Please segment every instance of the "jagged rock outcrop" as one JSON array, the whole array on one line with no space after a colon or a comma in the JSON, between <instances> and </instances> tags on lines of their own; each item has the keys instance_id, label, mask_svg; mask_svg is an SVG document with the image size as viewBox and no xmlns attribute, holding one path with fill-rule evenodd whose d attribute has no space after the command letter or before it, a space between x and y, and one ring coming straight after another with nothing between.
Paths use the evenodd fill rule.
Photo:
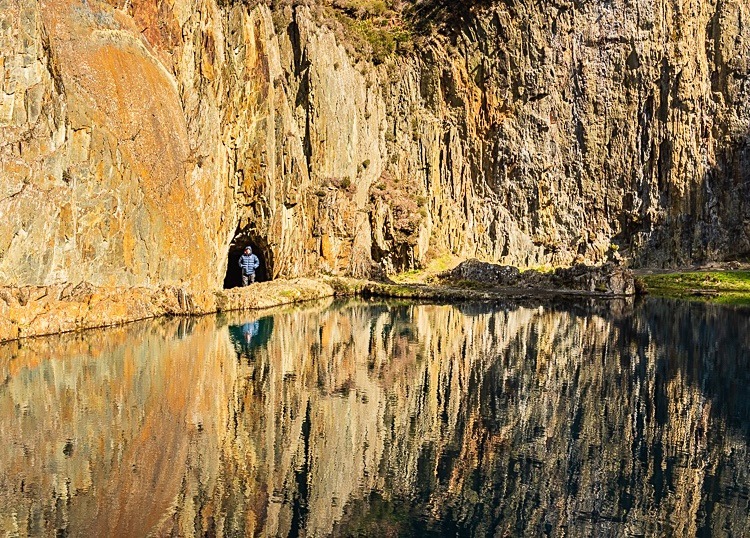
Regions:
<instances>
[{"instance_id":1,"label":"jagged rock outcrop","mask_svg":"<svg viewBox=\"0 0 750 538\"><path fill-rule=\"evenodd\" d=\"M341 36L309 6L285 7L202 0L107 2L8 0L0 14L0 282L6 286L91 285L121 287L177 286L196 291L221 288L229 250L247 241L256 246L271 277L323 272L368 275L373 263L390 271L418 266L434 253L446 252L520 266L600 262L617 253L635 263L662 265L746 256L750 251L750 145L750 39L744 25L750 13L746 3L733 1L658 0L573 3L486 2L458 11L419 46L376 65L351 54Z\"/></svg>"},{"instance_id":2,"label":"jagged rock outcrop","mask_svg":"<svg viewBox=\"0 0 750 538\"><path fill-rule=\"evenodd\" d=\"M742 22L749 12L745 2L643 1L536 3L520 1L491 3L493 7L460 21L451 42L434 45L416 58L403 60L387 95L399 171L424 188L429 204L431 247L513 264L528 265L606 259L614 244L639 264L677 264L697 260L745 255L749 252L748 163L750 44Z\"/></svg>"},{"instance_id":3,"label":"jagged rock outcrop","mask_svg":"<svg viewBox=\"0 0 750 538\"><path fill-rule=\"evenodd\" d=\"M446 282L465 281L485 287L502 287L531 288L540 292L544 290L559 290L563 292L578 291L605 296L631 296L636 294L635 277L631 271L610 263L595 267L579 264L570 267L558 268L550 272L531 270L520 272L517 267L493 264L473 259L462 262L450 271L439 276Z\"/></svg>"}]
</instances>

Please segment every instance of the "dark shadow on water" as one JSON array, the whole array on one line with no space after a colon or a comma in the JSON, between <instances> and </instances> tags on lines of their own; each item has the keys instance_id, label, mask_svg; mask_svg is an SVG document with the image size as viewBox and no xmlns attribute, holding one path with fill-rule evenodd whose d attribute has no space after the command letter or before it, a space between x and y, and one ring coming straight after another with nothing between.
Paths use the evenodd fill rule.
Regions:
<instances>
[{"instance_id":1,"label":"dark shadow on water","mask_svg":"<svg viewBox=\"0 0 750 538\"><path fill-rule=\"evenodd\" d=\"M637 372L643 373L651 365L655 369L654 402L656 417L660 424L665 424L672 418L665 415L664 408L668 395L663 392L668 381L682 376L693 386L698 387L711 402L710 409L711 415L726 422L727 426L740 432L750 444L750 309L745 307L731 308L686 301L651 299L648 308L641 309L640 318L646 323L645 327L635 323L630 327L631 339L644 346L653 340L659 350L655 364L650 365L645 357L623 354L624 359L635 362Z\"/></svg>"}]
</instances>

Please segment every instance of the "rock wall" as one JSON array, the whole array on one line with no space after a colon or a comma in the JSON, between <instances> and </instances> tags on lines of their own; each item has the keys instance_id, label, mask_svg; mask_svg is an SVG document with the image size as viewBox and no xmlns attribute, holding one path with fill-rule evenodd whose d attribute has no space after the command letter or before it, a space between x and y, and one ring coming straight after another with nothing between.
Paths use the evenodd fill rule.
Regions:
<instances>
[{"instance_id":1,"label":"rock wall","mask_svg":"<svg viewBox=\"0 0 750 538\"><path fill-rule=\"evenodd\" d=\"M211 273L204 261L215 249L212 229L195 208L205 205L199 187L191 179L191 151L186 120L175 79L143 41L134 20L118 10L77 2L7 2L3 9L3 52L3 71L5 111L2 115L2 218L0 274L7 285L27 285L85 281L101 285L124 286L187 283L196 286L208 285Z\"/></svg>"},{"instance_id":2,"label":"rock wall","mask_svg":"<svg viewBox=\"0 0 750 538\"><path fill-rule=\"evenodd\" d=\"M746 3L669 0L639 1L534 3L522 1L497 2L478 15L455 21L452 41L441 41L415 58L400 63L407 76L399 73L387 96L397 158L393 173L412 178L428 199L431 248L522 265L599 261L617 251L640 264L669 265L747 255L750 250L748 194L750 183L748 132L750 125L750 40L743 25L749 9Z\"/></svg>"},{"instance_id":3,"label":"rock wall","mask_svg":"<svg viewBox=\"0 0 750 538\"><path fill-rule=\"evenodd\" d=\"M0 279L6 286L39 286L86 282L99 286L180 286L192 291L221 288L229 251L249 241L261 253L272 278L320 272L368 275L373 263L391 271L419 266L430 256L447 252L524 266L599 261L622 255L639 264L663 265L746 256L750 251L750 151L747 136L750 120L750 41L743 26L750 10L744 2L667 0L539 4L513 0L462 12L414 52L397 55L380 66L354 58L330 27L307 7L270 9L202 0L105 2L3 0L0 18Z\"/></svg>"}]
</instances>

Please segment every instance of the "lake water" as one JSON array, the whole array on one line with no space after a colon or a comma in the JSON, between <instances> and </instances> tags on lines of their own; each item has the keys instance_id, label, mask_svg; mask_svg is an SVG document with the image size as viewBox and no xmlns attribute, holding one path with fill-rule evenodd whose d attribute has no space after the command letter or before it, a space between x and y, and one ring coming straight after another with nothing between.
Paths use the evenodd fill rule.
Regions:
<instances>
[{"instance_id":1,"label":"lake water","mask_svg":"<svg viewBox=\"0 0 750 538\"><path fill-rule=\"evenodd\" d=\"M606 536L750 536L750 313L705 305L651 300L636 306L527 307L509 303L442 305L377 302L315 303L268 312L144 322L113 329L29 340L0 346L0 535L7 536Z\"/></svg>"}]
</instances>

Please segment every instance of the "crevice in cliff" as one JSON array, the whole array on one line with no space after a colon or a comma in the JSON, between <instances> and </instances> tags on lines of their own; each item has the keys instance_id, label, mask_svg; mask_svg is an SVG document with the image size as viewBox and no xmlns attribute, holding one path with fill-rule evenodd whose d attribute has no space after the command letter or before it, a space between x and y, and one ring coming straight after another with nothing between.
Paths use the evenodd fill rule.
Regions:
<instances>
[{"instance_id":1,"label":"crevice in cliff","mask_svg":"<svg viewBox=\"0 0 750 538\"><path fill-rule=\"evenodd\" d=\"M310 60L307 56L307 51L306 47L303 43L298 18L299 14L295 7L293 14L288 30L294 58L294 67L296 76L299 80L299 84L295 98L295 106L305 110L304 125L304 135L302 140L305 163L309 177L313 177L311 129L311 116L313 113L310 97L311 86L310 77Z\"/></svg>"},{"instance_id":2,"label":"crevice in cliff","mask_svg":"<svg viewBox=\"0 0 750 538\"><path fill-rule=\"evenodd\" d=\"M42 49L46 60L45 66L48 71L53 83L55 90L58 95L65 95L65 88L62 76L53 51L50 37L45 25L40 23Z\"/></svg>"}]
</instances>

